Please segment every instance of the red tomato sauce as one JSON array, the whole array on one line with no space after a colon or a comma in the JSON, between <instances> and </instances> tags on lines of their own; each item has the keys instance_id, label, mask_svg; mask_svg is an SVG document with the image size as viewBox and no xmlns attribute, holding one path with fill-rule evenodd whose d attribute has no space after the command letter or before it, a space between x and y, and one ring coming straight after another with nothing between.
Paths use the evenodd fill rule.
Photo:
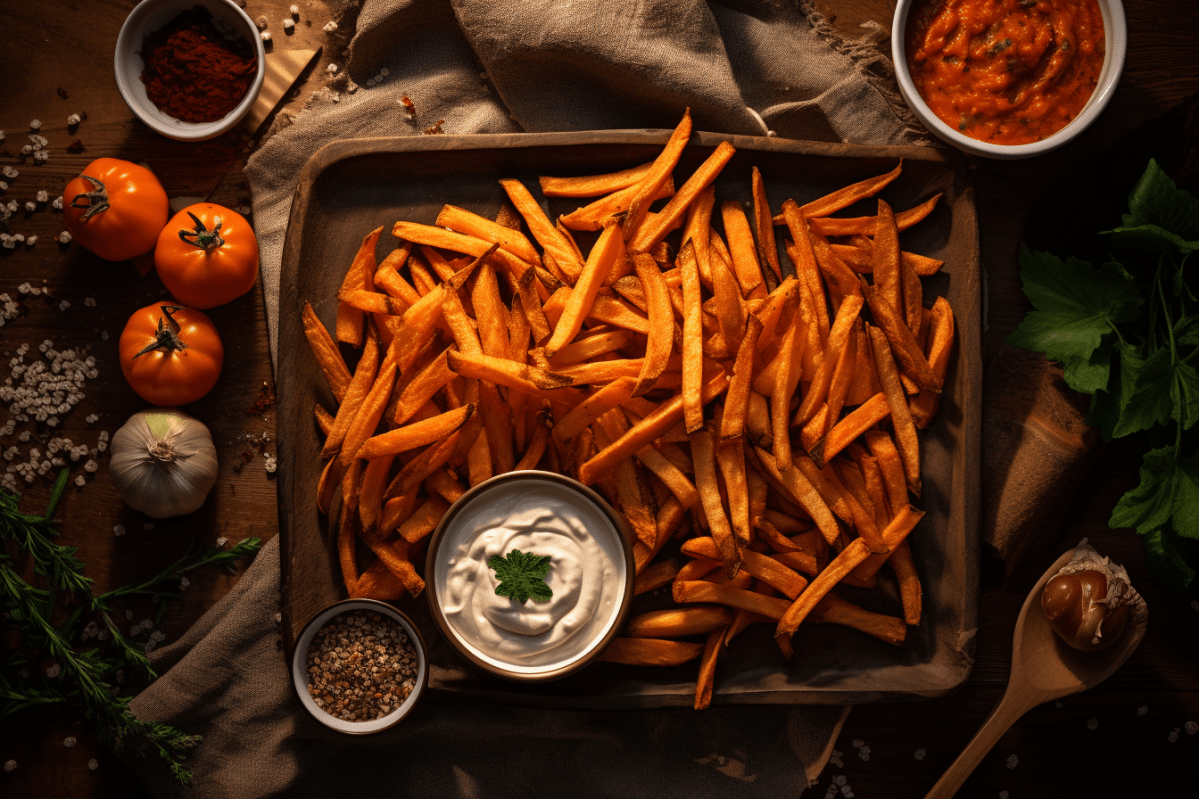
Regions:
<instances>
[{"instance_id":1,"label":"red tomato sauce","mask_svg":"<svg viewBox=\"0 0 1199 799\"><path fill-rule=\"evenodd\" d=\"M968 136L988 143L1015 145L1039 141L1062 129L1083 109L1097 85L1105 54L1104 28L1097 0L926 0L917 4L909 17L905 43L909 71L922 98L942 121Z\"/></svg>"}]
</instances>

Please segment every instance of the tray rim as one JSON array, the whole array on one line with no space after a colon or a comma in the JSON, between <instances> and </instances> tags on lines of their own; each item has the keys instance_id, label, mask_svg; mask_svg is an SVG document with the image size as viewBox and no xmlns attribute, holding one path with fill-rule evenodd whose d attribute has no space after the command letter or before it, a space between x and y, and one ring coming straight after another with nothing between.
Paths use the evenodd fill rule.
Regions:
<instances>
[{"instance_id":1,"label":"tray rim","mask_svg":"<svg viewBox=\"0 0 1199 799\"><path fill-rule=\"evenodd\" d=\"M974 640L977 633L981 544L981 474L982 382L981 319L984 297L976 197L965 159L957 152L942 148L821 142L703 132L695 132L687 145L713 148L726 140L739 150L836 158L891 158L938 163L961 174L970 228L970 264L978 279L977 306L960 315L958 362L972 361L979 375L978 390L964 413L961 445L978 454L966 460L962 482L972 500L965 511L964 553L966 557L963 596L958 607L962 617L961 666L951 677L922 691L900 690L851 691L813 686L784 691L768 689L713 696L713 704L851 704L882 701L911 701L948 696L963 685L974 668ZM308 214L321 173L343 161L365 156L465 150L502 150L589 145L649 145L665 143L673 131L662 129L617 129L594 131L350 138L328 143L312 154L301 169L288 218L279 279L279 308L299 297L293 290L298 282L284 279L300 266L303 225L294 224ZM289 566L295 533L287 498L295 494L294 452L288 438L280 435L277 446L283 474L277 485L281 567L280 594L284 651L289 657L294 645L290 609L291 574ZM481 688L445 688L458 695L535 706L563 706L559 695L540 696ZM632 707L642 708L675 705L673 692L641 695ZM579 697L569 707L617 707L610 698ZM294 323L291 316L278 312L279 342L284 341L283 330ZM293 399L280 389L279 418ZM284 368L283 353L276 353L277 368Z\"/></svg>"}]
</instances>

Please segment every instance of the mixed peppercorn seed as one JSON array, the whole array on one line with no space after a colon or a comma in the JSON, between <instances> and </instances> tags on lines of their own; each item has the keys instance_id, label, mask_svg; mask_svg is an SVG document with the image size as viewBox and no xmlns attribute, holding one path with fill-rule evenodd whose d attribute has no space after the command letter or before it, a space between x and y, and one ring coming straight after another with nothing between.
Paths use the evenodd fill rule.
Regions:
<instances>
[{"instance_id":1,"label":"mixed peppercorn seed","mask_svg":"<svg viewBox=\"0 0 1199 799\"><path fill-rule=\"evenodd\" d=\"M309 676L308 692L316 704L331 715L342 720L362 722L377 719L397 709L415 688L418 671L416 651L406 632L392 619L375 612L349 611L335 617L317 632L308 649L305 665Z\"/></svg>"}]
</instances>

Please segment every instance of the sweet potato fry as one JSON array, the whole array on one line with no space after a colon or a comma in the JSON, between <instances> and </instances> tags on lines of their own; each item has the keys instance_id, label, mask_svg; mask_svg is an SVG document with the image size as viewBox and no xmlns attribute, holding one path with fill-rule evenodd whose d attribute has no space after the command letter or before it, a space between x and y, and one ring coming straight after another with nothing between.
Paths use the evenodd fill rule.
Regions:
<instances>
[{"instance_id":1,"label":"sweet potato fry","mask_svg":"<svg viewBox=\"0 0 1199 799\"><path fill-rule=\"evenodd\" d=\"M636 457L653 473L660 479L667 488L677 499L684 509L691 509L699 500L699 495L695 486L681 469L670 461L660 452L652 446L647 446L637 452Z\"/></svg>"},{"instance_id":2,"label":"sweet potato fry","mask_svg":"<svg viewBox=\"0 0 1199 799\"><path fill-rule=\"evenodd\" d=\"M342 283L341 292L357 289L373 290L373 275L376 270L375 248L383 228L378 228L365 237ZM360 347L363 343L363 312L344 303L339 303L336 326L336 335L338 341Z\"/></svg>"},{"instance_id":3,"label":"sweet potato fry","mask_svg":"<svg viewBox=\"0 0 1199 799\"><path fill-rule=\"evenodd\" d=\"M571 342L581 329L584 320L589 314L601 284L608 275L616 261L623 254L623 243L620 237L620 229L611 224L601 235L592 251L560 316L555 325L554 332L545 348L547 357L552 358L556 352Z\"/></svg>"},{"instance_id":4,"label":"sweet potato fry","mask_svg":"<svg viewBox=\"0 0 1199 799\"><path fill-rule=\"evenodd\" d=\"M673 337L675 322L669 293L661 272L652 258L642 253L633 253L634 266L646 297L649 328L643 365L632 395L639 396L652 390L659 377L666 368L673 348Z\"/></svg>"},{"instance_id":5,"label":"sweet potato fry","mask_svg":"<svg viewBox=\"0 0 1199 799\"><path fill-rule=\"evenodd\" d=\"M631 377L623 377L612 382L588 396L555 424L553 434L560 442L572 438L593 421L619 405L630 397L637 380Z\"/></svg>"},{"instance_id":6,"label":"sweet potato fry","mask_svg":"<svg viewBox=\"0 0 1199 799\"><path fill-rule=\"evenodd\" d=\"M725 513L717 480L717 468L715 448L712 434L705 428L691 434L692 455L696 473L696 486L699 493L701 506L729 577L736 576L742 561L742 552Z\"/></svg>"},{"instance_id":7,"label":"sweet potato fry","mask_svg":"<svg viewBox=\"0 0 1199 799\"><path fill-rule=\"evenodd\" d=\"M559 218L559 223L571 230L597 231L602 229L605 224L629 210L631 204L641 190L641 184L636 184L610 194ZM673 181L668 174L666 182L661 185L650 201L671 197L675 192Z\"/></svg>"},{"instance_id":8,"label":"sweet potato fry","mask_svg":"<svg viewBox=\"0 0 1199 799\"><path fill-rule=\"evenodd\" d=\"M695 198L688 209L682 243L693 242L701 280L708 288L712 286L710 267L710 223L715 200L715 187L708 184Z\"/></svg>"},{"instance_id":9,"label":"sweet potato fry","mask_svg":"<svg viewBox=\"0 0 1199 799\"><path fill-rule=\"evenodd\" d=\"M727 142L721 142L713 152L687 180L675 195L652 221L642 225L629 248L630 251L649 251L660 242L681 221L686 210L697 196L713 182L735 152L735 148Z\"/></svg>"},{"instance_id":10,"label":"sweet potato fry","mask_svg":"<svg viewBox=\"0 0 1199 799\"><path fill-rule=\"evenodd\" d=\"M844 244L830 243L830 250L856 272L865 274L873 272L873 245L871 239L861 236L854 236L855 244ZM945 263L933 258L905 251L900 253L902 266L910 269L923 278L937 273Z\"/></svg>"},{"instance_id":11,"label":"sweet potato fry","mask_svg":"<svg viewBox=\"0 0 1199 799\"><path fill-rule=\"evenodd\" d=\"M786 332L778 357L778 363L770 400L771 415L770 419L773 432L773 458L775 467L780 471L790 470L791 465L791 446L788 419L790 415L790 400L799 381L800 363L796 362L796 342L800 326L794 320Z\"/></svg>"},{"instance_id":12,"label":"sweet potato fry","mask_svg":"<svg viewBox=\"0 0 1199 799\"><path fill-rule=\"evenodd\" d=\"M599 661L635 666L677 666L700 657L704 649L704 645L663 639L614 637L598 657Z\"/></svg>"},{"instance_id":13,"label":"sweet potato fry","mask_svg":"<svg viewBox=\"0 0 1199 799\"><path fill-rule=\"evenodd\" d=\"M745 548L741 553L743 558L741 568L758 579L778 590L792 600L803 591L807 584L807 580L774 558ZM682 553L693 557L712 558L719 557L719 551L713 539L709 537L700 537L687 540L682 547Z\"/></svg>"},{"instance_id":14,"label":"sweet potato fry","mask_svg":"<svg viewBox=\"0 0 1199 799\"><path fill-rule=\"evenodd\" d=\"M834 594L828 594L811 613L810 620L816 623L831 623L853 628L896 646L902 644L906 637L906 627L903 619L870 612L842 599Z\"/></svg>"},{"instance_id":15,"label":"sweet potato fry","mask_svg":"<svg viewBox=\"0 0 1199 799\"><path fill-rule=\"evenodd\" d=\"M599 175L576 177L539 177L542 195L561 197L592 197L611 193L634 185L642 179L653 166L653 161L638 166L612 173Z\"/></svg>"},{"instance_id":16,"label":"sweet potato fry","mask_svg":"<svg viewBox=\"0 0 1199 799\"><path fill-rule=\"evenodd\" d=\"M388 475L394 460L393 456L378 459L369 462L364 469L359 494L359 516L364 531L369 535L374 535L380 523L383 511L384 493Z\"/></svg>"},{"instance_id":17,"label":"sweet potato fry","mask_svg":"<svg viewBox=\"0 0 1199 799\"><path fill-rule=\"evenodd\" d=\"M878 381L868 334L859 319L859 324L855 325L855 335L857 340L856 355L856 360L853 372L853 379L844 403L845 407L860 405L882 390L881 386Z\"/></svg>"},{"instance_id":18,"label":"sweet potato fry","mask_svg":"<svg viewBox=\"0 0 1199 799\"><path fill-rule=\"evenodd\" d=\"M367 544L389 570L399 578L413 597L419 596L425 586L425 582L417 573L409 557L409 543L398 536L383 540L367 539Z\"/></svg>"},{"instance_id":19,"label":"sweet potato fry","mask_svg":"<svg viewBox=\"0 0 1199 799\"><path fill-rule=\"evenodd\" d=\"M869 331L879 381L889 408L896 437L896 445L903 464L909 490L919 498L921 490L919 447L915 427L905 395L900 384L889 344L883 332L872 326Z\"/></svg>"},{"instance_id":20,"label":"sweet potato fry","mask_svg":"<svg viewBox=\"0 0 1199 799\"><path fill-rule=\"evenodd\" d=\"M922 588L911 553L909 541L905 540L892 552L889 562L894 571L899 587L905 622L910 625L919 625L922 614Z\"/></svg>"},{"instance_id":21,"label":"sweet potato fry","mask_svg":"<svg viewBox=\"0 0 1199 799\"><path fill-rule=\"evenodd\" d=\"M493 243L498 243L502 249L531 264L540 264L540 258L536 250L522 233L453 205L447 205L442 208L434 224L452 231Z\"/></svg>"},{"instance_id":22,"label":"sweet potato fry","mask_svg":"<svg viewBox=\"0 0 1199 799\"><path fill-rule=\"evenodd\" d=\"M889 352L902 368L904 373L922 390L940 392L942 382L933 371L907 323L890 304L880 296L875 288L863 283L863 290L875 321L885 336ZM876 338L871 334L877 362L879 348Z\"/></svg>"},{"instance_id":23,"label":"sweet potato fry","mask_svg":"<svg viewBox=\"0 0 1199 799\"><path fill-rule=\"evenodd\" d=\"M783 473L776 468L773 457L761 449L754 449L758 464L764 469L763 476L773 477L816 523L827 541L831 543L839 537L840 532L830 507L805 474L802 468L789 469Z\"/></svg>"},{"instance_id":24,"label":"sweet potato fry","mask_svg":"<svg viewBox=\"0 0 1199 799\"><path fill-rule=\"evenodd\" d=\"M351 383L351 375L335 343L309 303L305 302L303 306L302 317L305 334L315 357L337 402L341 403Z\"/></svg>"},{"instance_id":25,"label":"sweet potato fry","mask_svg":"<svg viewBox=\"0 0 1199 799\"><path fill-rule=\"evenodd\" d=\"M700 397L703 380L703 342L701 300L701 287L693 242L688 242L679 253L679 268L682 272L684 297L683 350L683 375L682 396L687 432L692 433L703 427L703 402Z\"/></svg>"},{"instance_id":26,"label":"sweet potato fry","mask_svg":"<svg viewBox=\"0 0 1199 799\"><path fill-rule=\"evenodd\" d=\"M330 432L321 453L322 457L329 457L339 452L354 419L373 386L378 368L379 352L378 340L372 322L363 352L342 402L338 408L333 427Z\"/></svg>"},{"instance_id":27,"label":"sweet potato fry","mask_svg":"<svg viewBox=\"0 0 1199 799\"><path fill-rule=\"evenodd\" d=\"M843 236L859 234L872 235L875 229L876 217L859 217L857 218L826 218L813 220L813 226L816 231L825 236ZM938 194L920 205L896 214L896 227L902 232L927 217L932 211L942 195Z\"/></svg>"},{"instance_id":28,"label":"sweet potato fry","mask_svg":"<svg viewBox=\"0 0 1199 799\"><path fill-rule=\"evenodd\" d=\"M419 501L419 491L413 490L405 494L386 500L380 522L374 533L375 538L386 538L398 529L399 525L414 514ZM364 535L372 534L365 531Z\"/></svg>"},{"instance_id":29,"label":"sweet potato fry","mask_svg":"<svg viewBox=\"0 0 1199 799\"><path fill-rule=\"evenodd\" d=\"M399 535L410 544L416 542L433 532L439 522L449 508L449 504L441 496L433 496L421 506L406 520L399 526L398 531Z\"/></svg>"},{"instance_id":30,"label":"sweet potato fry","mask_svg":"<svg viewBox=\"0 0 1199 799\"><path fill-rule=\"evenodd\" d=\"M839 453L851 442L872 426L886 418L891 412L886 394L880 393L864 403L836 424L826 437L823 452L824 462L828 462Z\"/></svg>"},{"instance_id":31,"label":"sweet potato fry","mask_svg":"<svg viewBox=\"0 0 1199 799\"><path fill-rule=\"evenodd\" d=\"M721 203L721 212L734 272L743 297L765 296L761 266L758 261L754 237L744 210L740 203L732 201Z\"/></svg>"},{"instance_id":32,"label":"sweet potato fry","mask_svg":"<svg viewBox=\"0 0 1199 799\"><path fill-rule=\"evenodd\" d=\"M944 381L953 347L954 333L954 319L952 310L948 302L942 297L938 297L931 310L928 355L930 366L936 376ZM921 429L926 428L938 410L941 393L921 391L910 400L910 408L914 424Z\"/></svg>"},{"instance_id":33,"label":"sweet potato fry","mask_svg":"<svg viewBox=\"0 0 1199 799\"><path fill-rule=\"evenodd\" d=\"M746 316L741 289L735 276L719 249L713 249L710 259L710 270L714 295L713 301L715 314L721 334L729 351L735 351L739 346L745 330Z\"/></svg>"},{"instance_id":34,"label":"sweet potato fry","mask_svg":"<svg viewBox=\"0 0 1199 799\"><path fill-rule=\"evenodd\" d=\"M484 256L491 257L504 266L514 279L518 279L530 265L507 250L487 240L450 231L438 227L402 221L397 221L393 227L393 235L416 243L463 253L475 257Z\"/></svg>"},{"instance_id":35,"label":"sweet potato fry","mask_svg":"<svg viewBox=\"0 0 1199 799\"><path fill-rule=\"evenodd\" d=\"M704 634L723 627L732 620L732 613L728 608L719 606L697 606L645 612L629 620L622 631L623 636L635 638L658 638L667 639Z\"/></svg>"},{"instance_id":36,"label":"sweet potato fry","mask_svg":"<svg viewBox=\"0 0 1199 799\"><path fill-rule=\"evenodd\" d=\"M752 591L728 585L721 585L704 580L684 581L676 580L673 587L673 594L676 602L687 604L692 603L711 603L745 610L773 619L780 619L792 603L786 599L768 596Z\"/></svg>"},{"instance_id":37,"label":"sweet potato fry","mask_svg":"<svg viewBox=\"0 0 1199 799\"><path fill-rule=\"evenodd\" d=\"M721 645L728 628L727 624L709 632L705 644L696 684L694 706L694 710L701 710L710 706L714 683L716 663L722 649Z\"/></svg>"},{"instance_id":38,"label":"sweet potato fry","mask_svg":"<svg viewBox=\"0 0 1199 799\"><path fill-rule=\"evenodd\" d=\"M530 365L484 355L469 355L451 350L447 352L448 366L458 375L485 380L536 395L541 391L561 390L574 384L575 380L564 375L546 371ZM579 395L576 390L571 396Z\"/></svg>"},{"instance_id":39,"label":"sweet potato fry","mask_svg":"<svg viewBox=\"0 0 1199 799\"><path fill-rule=\"evenodd\" d=\"M623 239L630 242L635 239L649 211L650 205L675 168L691 134L692 123L689 108L646 174L637 184L638 191L631 201L623 223ZM646 251L649 247L632 247L633 251Z\"/></svg>"},{"instance_id":40,"label":"sweet potato fry","mask_svg":"<svg viewBox=\"0 0 1199 799\"><path fill-rule=\"evenodd\" d=\"M656 562L646 568L637 575L634 587L634 596L648 592L667 584L671 583L679 572L678 562L673 558L668 560Z\"/></svg>"},{"instance_id":41,"label":"sweet potato fry","mask_svg":"<svg viewBox=\"0 0 1199 799\"><path fill-rule=\"evenodd\" d=\"M900 175L902 168L902 163L890 172L852 184L806 204L802 208L803 215L808 218L826 217L859 201L875 195Z\"/></svg>"},{"instance_id":42,"label":"sweet potato fry","mask_svg":"<svg viewBox=\"0 0 1199 799\"><path fill-rule=\"evenodd\" d=\"M894 552L907 537L924 515L923 511L918 510L910 505L904 505L897 512L889 524L882 532L882 539L890 551L872 554L864 561L853 569L852 577L857 583L872 580L881 566L889 560Z\"/></svg>"},{"instance_id":43,"label":"sweet potato fry","mask_svg":"<svg viewBox=\"0 0 1199 799\"><path fill-rule=\"evenodd\" d=\"M788 608L780 619L775 632L776 637L792 635L799 625L839 581L867 558L871 553L862 539L854 539L808 586Z\"/></svg>"},{"instance_id":44,"label":"sweet potato fry","mask_svg":"<svg viewBox=\"0 0 1199 799\"><path fill-rule=\"evenodd\" d=\"M686 512L676 498L670 496L660 507L656 518L658 534L654 547L646 547L641 541L634 541L635 573L640 574L653 559L678 528L685 517Z\"/></svg>"},{"instance_id":45,"label":"sweet potato fry","mask_svg":"<svg viewBox=\"0 0 1199 799\"><path fill-rule=\"evenodd\" d=\"M720 436L723 441L733 441L741 439L744 435L749 410L755 354L758 342L765 326L752 314L748 319L746 332L741 341L734 364L733 371L726 397L726 402L721 421Z\"/></svg>"},{"instance_id":46,"label":"sweet potato fry","mask_svg":"<svg viewBox=\"0 0 1199 799\"><path fill-rule=\"evenodd\" d=\"M736 539L745 546L752 541L752 528L750 518L749 489L747 479L744 449L742 443L734 441L726 443L716 442L716 458L726 489L729 517Z\"/></svg>"},{"instance_id":47,"label":"sweet potato fry","mask_svg":"<svg viewBox=\"0 0 1199 799\"><path fill-rule=\"evenodd\" d=\"M878 202L878 215L873 244L872 270L875 287L897 312L903 310L903 286L900 273L901 264L899 239L894 215L890 206L880 198Z\"/></svg>"},{"instance_id":48,"label":"sweet potato fry","mask_svg":"<svg viewBox=\"0 0 1199 799\"><path fill-rule=\"evenodd\" d=\"M658 534L652 494L645 481L641 478L635 461L627 459L616 466L615 475L616 487L620 507L630 528L639 541L651 549L655 546ZM592 427L597 445L602 448L608 446L623 433L622 424L623 418L618 411L612 410L600 417Z\"/></svg>"},{"instance_id":49,"label":"sweet potato fry","mask_svg":"<svg viewBox=\"0 0 1199 799\"><path fill-rule=\"evenodd\" d=\"M803 550L782 552L774 552L770 557L795 571L814 576L818 574L820 570L819 563L816 557L812 554Z\"/></svg>"},{"instance_id":50,"label":"sweet potato fry","mask_svg":"<svg viewBox=\"0 0 1199 799\"><path fill-rule=\"evenodd\" d=\"M370 460L375 458L397 454L424 446L447 436L458 430L475 411L475 404L469 404L463 407L451 410L432 418L410 424L369 438L358 451L358 457Z\"/></svg>"},{"instance_id":51,"label":"sweet potato fry","mask_svg":"<svg viewBox=\"0 0 1199 799\"><path fill-rule=\"evenodd\" d=\"M776 279L781 285L785 275L779 261L773 222L763 180L759 170L755 165L752 170L751 185L754 208L755 225L760 253L759 260L768 264ZM790 274L794 274L793 269Z\"/></svg>"},{"instance_id":52,"label":"sweet potato fry","mask_svg":"<svg viewBox=\"0 0 1199 799\"><path fill-rule=\"evenodd\" d=\"M333 415L323 408L321 405L317 404L314 408L314 415L318 426L322 432L327 436L331 429L334 421Z\"/></svg>"}]
</instances>

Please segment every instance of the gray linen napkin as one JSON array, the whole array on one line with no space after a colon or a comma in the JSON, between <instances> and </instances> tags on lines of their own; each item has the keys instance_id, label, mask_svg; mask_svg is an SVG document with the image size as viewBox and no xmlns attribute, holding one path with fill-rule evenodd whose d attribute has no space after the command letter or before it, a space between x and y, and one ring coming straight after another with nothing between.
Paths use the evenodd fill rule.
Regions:
<instances>
[{"instance_id":1,"label":"gray linen napkin","mask_svg":"<svg viewBox=\"0 0 1199 799\"><path fill-rule=\"evenodd\" d=\"M321 145L344 138L417 134L435 125L452 134L626 128L672 128L689 106L698 130L868 144L905 144L925 141L894 90L889 63L872 46L841 43L810 7L791 0L606 0L602 2L457 0L344 0L334 3L342 31L353 31L345 65L291 125L271 137L248 163L273 356L276 344L281 256L291 202L300 168ZM822 770L848 709L821 707L722 707L641 711L549 711L487 704L442 694L428 695L412 718L385 734L352 739L329 732L306 716L292 693L275 618L279 600L279 548L272 540L234 590L179 641L153 655L162 677L134 700L134 713L206 736L193 758L196 786L181 790L154 759L133 762L155 796L235 797L423 794L454 797L540 795L655 797L712 796L797 796ZM418 114L410 121L400 100L410 97Z\"/></svg>"}]
</instances>

